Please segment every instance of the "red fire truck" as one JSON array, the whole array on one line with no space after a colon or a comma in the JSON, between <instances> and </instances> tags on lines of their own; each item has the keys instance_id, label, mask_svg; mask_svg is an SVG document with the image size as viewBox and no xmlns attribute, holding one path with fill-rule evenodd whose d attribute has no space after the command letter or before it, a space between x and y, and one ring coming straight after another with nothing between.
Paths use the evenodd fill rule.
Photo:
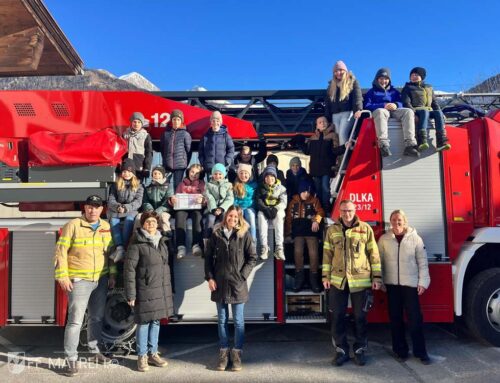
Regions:
<instances>
[{"instance_id":1,"label":"red fire truck","mask_svg":"<svg viewBox=\"0 0 500 383\"><path fill-rule=\"evenodd\" d=\"M77 215L82 201L90 194L98 194L105 198L122 153L119 135L128 125L128 117L135 111L141 111L150 121L149 130L154 140L158 141L174 108L183 109L188 129L195 140L199 139L209 126L210 109L220 109L227 114L234 105L216 100L205 109L165 98L163 94L135 92L61 91L2 91L0 95L0 200L3 206L0 218L0 326L30 325L64 326L66 317L66 297L54 282L53 255L59 231L71 216ZM500 114L498 110L487 117L477 118L461 125L447 127L452 150L441 153L430 150L417 159L404 156L401 127L391 120L390 131L392 157L381 158L377 145L373 121L367 112L357 121L351 137L357 142L343 160L339 177L333 185L333 196L337 199L330 217L338 217L338 202L343 199L353 199L361 219L370 223L378 236L386 229L390 212L395 209L404 209L426 244L432 281L429 289L421 298L424 319L429 322L451 322L462 315L473 335L500 347ZM311 291L293 293L289 288L293 278L293 263L268 260L258 263L249 279L250 299L246 307L246 320L261 322L325 322L327 317L325 293L316 294ZM296 153L290 139L298 130L288 131L290 120L297 127L313 120L314 114L322 114L319 90L300 116L266 101L263 94L248 94L249 103L233 114L255 122L224 115L224 123L237 144L257 142L257 130L265 133L270 150ZM216 311L203 277L203 259L189 255L175 262L175 304L179 323L216 322ZM131 311L118 288L109 294L104 323L105 338L113 345L125 342L134 335ZM384 293L377 292L373 309L368 316L371 321L384 322L388 320ZM282 111L289 120L285 123L271 121ZM272 120L255 121L261 111L267 111ZM286 93L273 92L276 98L289 99ZM85 142L85 147L78 147L78 142ZM301 133L311 129L306 126Z\"/></svg>"}]
</instances>

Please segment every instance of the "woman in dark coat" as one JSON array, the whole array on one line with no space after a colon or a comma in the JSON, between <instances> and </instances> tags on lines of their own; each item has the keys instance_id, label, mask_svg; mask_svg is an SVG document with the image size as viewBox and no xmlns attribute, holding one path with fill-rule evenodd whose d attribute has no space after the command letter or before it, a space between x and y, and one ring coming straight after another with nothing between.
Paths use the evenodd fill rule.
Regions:
<instances>
[{"instance_id":1,"label":"woman in dark coat","mask_svg":"<svg viewBox=\"0 0 500 383\"><path fill-rule=\"evenodd\" d=\"M248 286L246 281L256 263L257 257L254 242L250 233L248 223L244 220L242 208L232 205L226 212L221 226L216 226L208 242L205 257L205 276L211 292L211 300L217 303L218 319L218 328L220 345L219 360L216 369L223 372L227 367L229 356L228 321L228 305L231 304L233 320L235 328L234 347L231 351L232 371L241 371L241 355L244 339L244 305L248 300Z\"/></svg>"},{"instance_id":2,"label":"woman in dark coat","mask_svg":"<svg viewBox=\"0 0 500 383\"><path fill-rule=\"evenodd\" d=\"M124 267L124 280L126 297L130 306L134 308L135 320L137 327L136 337L138 360L138 370L143 372L148 370L148 363L162 368L167 365L167 361L160 357L158 351L158 341L160 325L160 319L169 317L174 313L173 308L172 291L170 277L170 269L168 263L168 249L166 240L158 230L160 219L156 212L152 211L144 213L141 217L141 228L137 229L134 241L128 248Z\"/></svg>"}]
</instances>

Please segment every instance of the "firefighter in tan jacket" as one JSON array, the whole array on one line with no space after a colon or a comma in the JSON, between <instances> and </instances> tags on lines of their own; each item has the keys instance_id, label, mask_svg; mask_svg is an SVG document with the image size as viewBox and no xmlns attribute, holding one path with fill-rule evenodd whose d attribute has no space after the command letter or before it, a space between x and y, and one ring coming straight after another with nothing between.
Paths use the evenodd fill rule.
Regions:
<instances>
[{"instance_id":1,"label":"firefighter in tan jacket","mask_svg":"<svg viewBox=\"0 0 500 383\"><path fill-rule=\"evenodd\" d=\"M355 326L355 342L353 346L355 363L363 366L366 362L364 352L367 346L366 315L370 305L371 289L377 290L381 288L381 264L378 250L373 231L367 223L360 221L356 215L355 204L349 200L343 200L340 204L340 217L339 221L330 226L326 234L323 251L322 279L325 289L329 289L329 309L332 313L332 321L331 325L332 337L335 347L335 356L332 364L339 366L350 359L345 318L349 296L352 304Z\"/></svg>"},{"instance_id":2,"label":"firefighter in tan jacket","mask_svg":"<svg viewBox=\"0 0 500 383\"><path fill-rule=\"evenodd\" d=\"M100 218L103 208L103 200L98 196L93 195L88 197L85 203L82 217L73 219L64 226L56 245L55 258L55 277L60 286L68 294L68 313L64 339L64 348L67 360L67 364L64 373L68 376L75 376L78 372L77 361L78 357L77 348L79 341L79 336L85 312L88 308L88 327L87 331L89 351L93 354L92 360L99 363L110 363L110 360L102 355L98 347L101 339L102 323L106 301L108 288L113 288L115 283L116 266L108 258L112 242L110 227L109 223Z\"/></svg>"}]
</instances>

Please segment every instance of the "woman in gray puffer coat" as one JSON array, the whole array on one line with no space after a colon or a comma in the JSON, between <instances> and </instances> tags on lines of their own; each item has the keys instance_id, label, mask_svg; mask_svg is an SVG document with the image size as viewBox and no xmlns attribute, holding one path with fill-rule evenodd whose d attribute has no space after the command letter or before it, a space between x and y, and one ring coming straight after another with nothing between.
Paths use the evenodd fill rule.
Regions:
<instances>
[{"instance_id":1,"label":"woman in gray puffer coat","mask_svg":"<svg viewBox=\"0 0 500 383\"><path fill-rule=\"evenodd\" d=\"M398 360L405 360L408 356L409 349L405 335L404 310L408 316L414 356L420 359L423 364L430 364L430 359L426 350L425 341L423 333L423 321L418 297L425 292L430 283L427 255L423 241L414 228L408 226L407 218L403 210L394 210L390 216L391 230L381 236L378 242L378 246L382 263L383 280L387 290L389 314L391 323L392 343L393 352Z\"/></svg>"},{"instance_id":2,"label":"woman in gray puffer coat","mask_svg":"<svg viewBox=\"0 0 500 383\"><path fill-rule=\"evenodd\" d=\"M158 230L159 220L158 214L153 211L144 213L141 217L141 227L137 231L133 242L128 248L124 269L124 282L126 298L130 306L134 308L135 321L138 325L136 335L138 362L138 371L144 371L148 370L148 363L161 367L167 366L167 362L158 355L158 341L161 319L170 317L174 313L170 275L168 260L169 255L166 240Z\"/></svg>"}]
</instances>

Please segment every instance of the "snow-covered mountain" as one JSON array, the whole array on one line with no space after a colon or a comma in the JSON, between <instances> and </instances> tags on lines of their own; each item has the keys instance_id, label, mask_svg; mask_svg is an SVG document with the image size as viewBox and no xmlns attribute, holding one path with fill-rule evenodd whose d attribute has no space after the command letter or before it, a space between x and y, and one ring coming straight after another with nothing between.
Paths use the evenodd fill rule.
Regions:
<instances>
[{"instance_id":1,"label":"snow-covered mountain","mask_svg":"<svg viewBox=\"0 0 500 383\"><path fill-rule=\"evenodd\" d=\"M120 76L119 79L130 83L136 86L136 87L150 91L159 91L160 89L154 84L146 78L139 73L135 72L132 72L125 75Z\"/></svg>"}]
</instances>

